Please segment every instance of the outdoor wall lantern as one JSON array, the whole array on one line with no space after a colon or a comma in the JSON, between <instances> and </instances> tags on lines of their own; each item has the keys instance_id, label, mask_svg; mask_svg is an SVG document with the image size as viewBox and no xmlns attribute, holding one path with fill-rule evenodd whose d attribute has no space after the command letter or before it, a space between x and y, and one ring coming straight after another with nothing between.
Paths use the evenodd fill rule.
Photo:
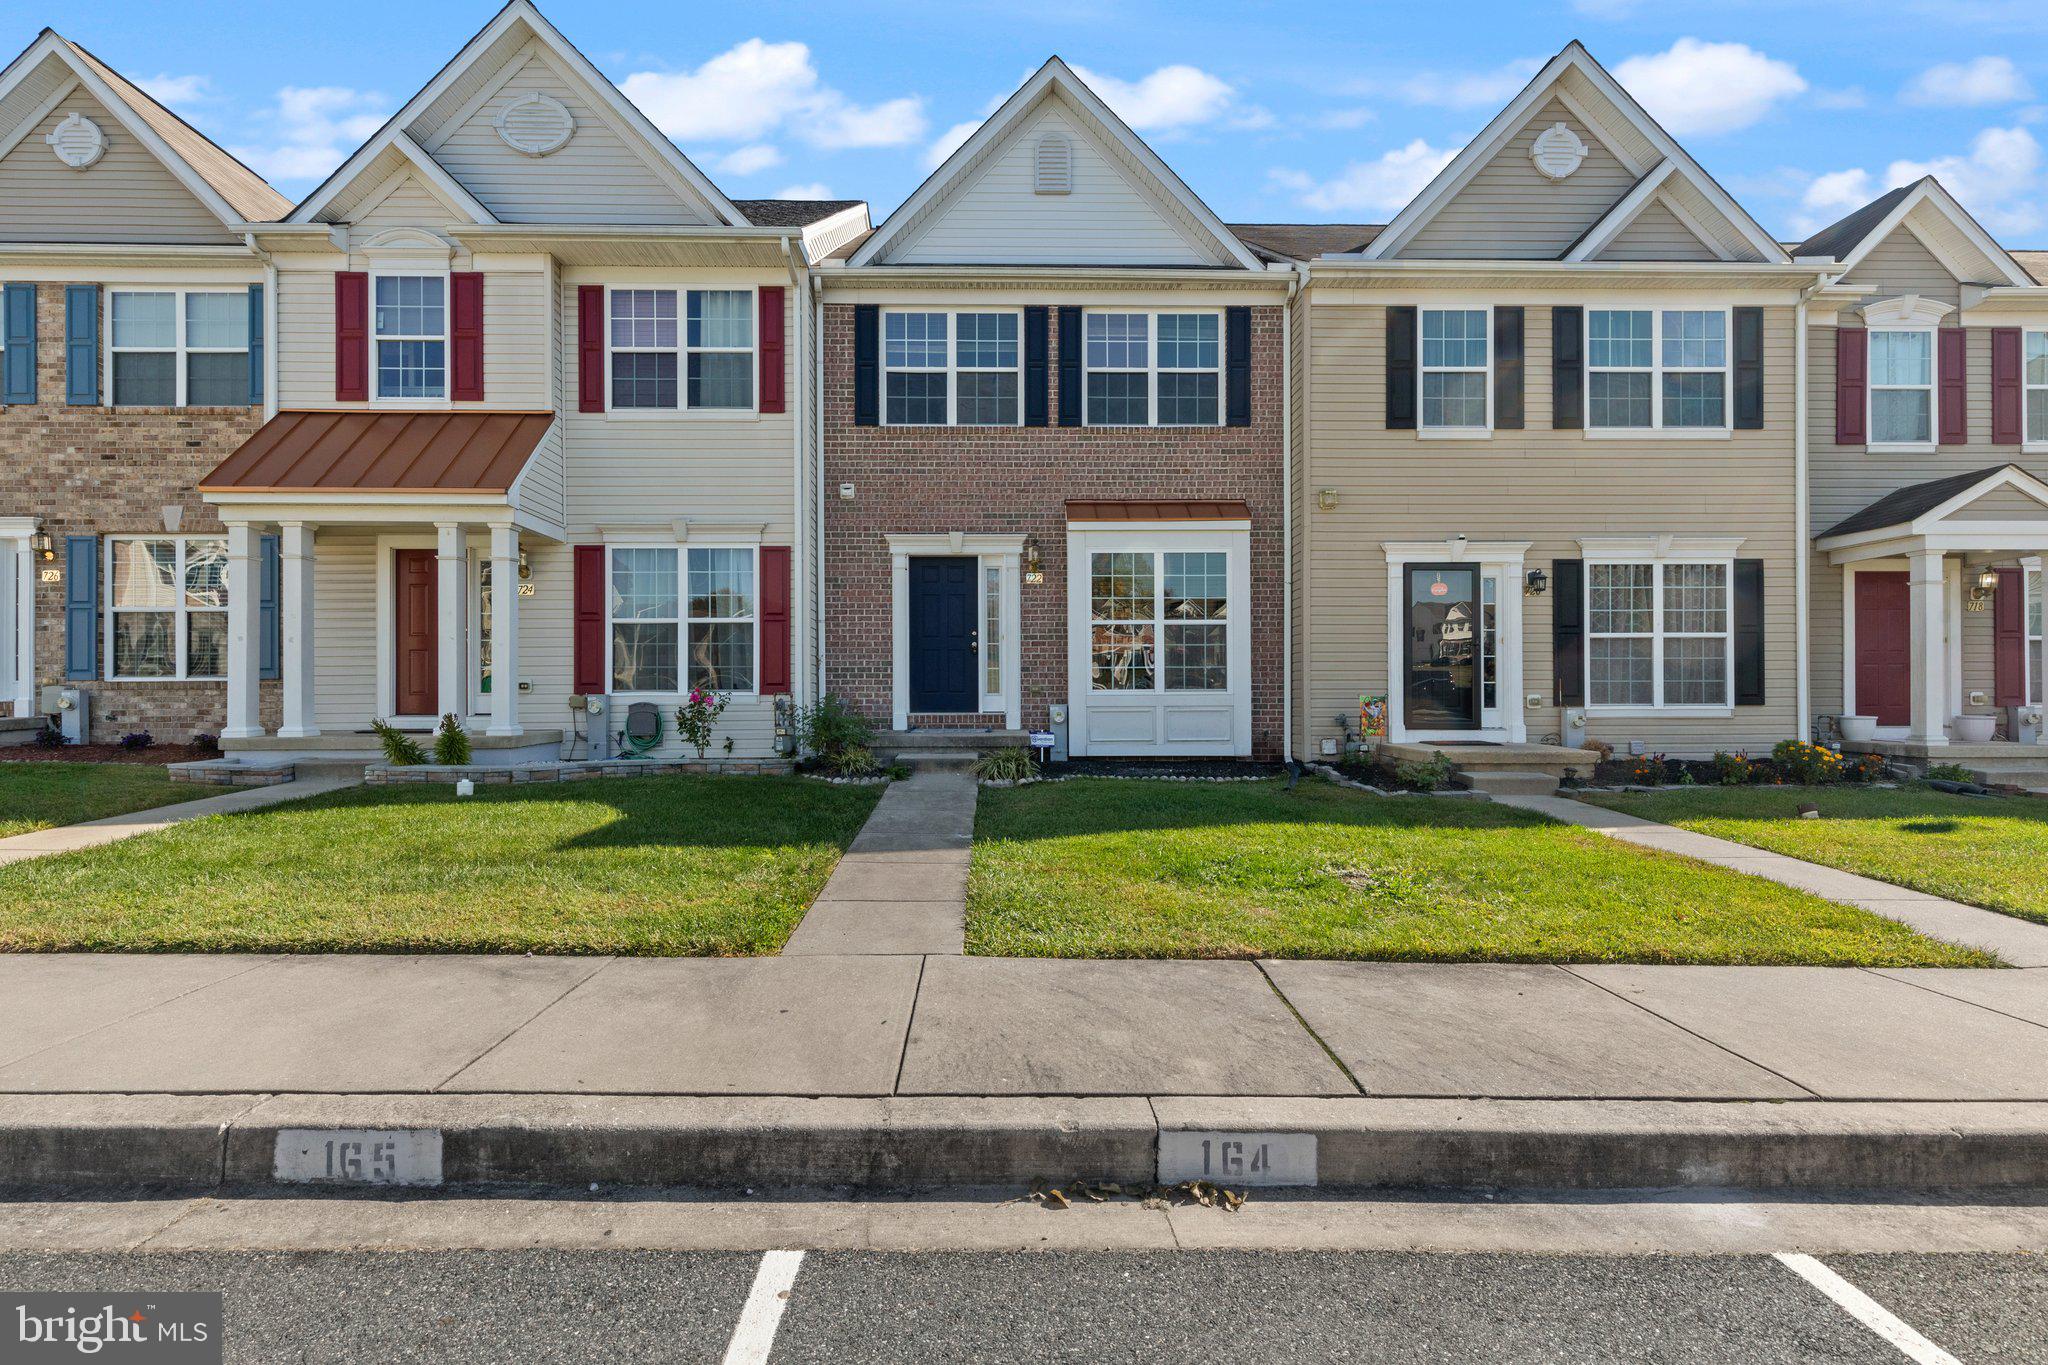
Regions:
<instances>
[{"instance_id":1,"label":"outdoor wall lantern","mask_svg":"<svg viewBox=\"0 0 2048 1365\"><path fill-rule=\"evenodd\" d=\"M1525 578L1525 595L1535 597L1545 595L1549 589L1549 581L1547 572L1541 569L1527 571Z\"/></svg>"},{"instance_id":2,"label":"outdoor wall lantern","mask_svg":"<svg viewBox=\"0 0 2048 1365\"><path fill-rule=\"evenodd\" d=\"M50 533L39 524L30 536L31 551L44 561L54 560L55 556L53 539Z\"/></svg>"},{"instance_id":3,"label":"outdoor wall lantern","mask_svg":"<svg viewBox=\"0 0 2048 1365\"><path fill-rule=\"evenodd\" d=\"M1035 536L1027 536L1023 545L1021 565L1023 580L1026 584L1037 585L1042 584L1045 580L1042 556Z\"/></svg>"},{"instance_id":4,"label":"outdoor wall lantern","mask_svg":"<svg viewBox=\"0 0 2048 1365\"><path fill-rule=\"evenodd\" d=\"M1987 567L1978 574L1971 588L1969 602L1969 610L1980 613L1984 608L1984 604L1994 596L1998 583L1998 575L1995 569Z\"/></svg>"},{"instance_id":5,"label":"outdoor wall lantern","mask_svg":"<svg viewBox=\"0 0 2048 1365\"><path fill-rule=\"evenodd\" d=\"M522 582L531 579L532 569L528 553L522 545L518 550L517 567L517 576Z\"/></svg>"}]
</instances>

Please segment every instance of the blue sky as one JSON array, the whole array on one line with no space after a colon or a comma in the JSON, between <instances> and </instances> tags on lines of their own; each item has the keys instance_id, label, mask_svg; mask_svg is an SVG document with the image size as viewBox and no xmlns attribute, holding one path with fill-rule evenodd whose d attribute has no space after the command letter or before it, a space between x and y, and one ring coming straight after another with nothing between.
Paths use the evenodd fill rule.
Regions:
<instances>
[{"instance_id":1,"label":"blue sky","mask_svg":"<svg viewBox=\"0 0 2048 1365\"><path fill-rule=\"evenodd\" d=\"M1560 47L1579 37L1772 232L1798 236L1903 179L1933 170L2009 246L2048 246L2048 14L2038 0L1900 0L1849 5L1748 0L1685 8L1646 0L1483 0L1454 11L1442 5L1230 3L1226 0L912 0L657 6L550 0L542 10L734 197L829 195L870 199L878 220L1050 52L1073 63L1217 211L1234 221L1384 221ZM85 9L21 0L0 17L0 44L17 51L48 21L160 96L295 197L304 194L488 20L496 5L353 0L341 6L106 0Z\"/></svg>"}]
</instances>

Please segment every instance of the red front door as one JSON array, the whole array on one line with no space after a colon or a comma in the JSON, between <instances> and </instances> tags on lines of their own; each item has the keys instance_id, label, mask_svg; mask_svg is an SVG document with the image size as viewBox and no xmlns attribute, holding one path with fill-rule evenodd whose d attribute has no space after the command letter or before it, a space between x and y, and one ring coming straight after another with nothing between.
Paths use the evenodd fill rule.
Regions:
<instances>
[{"instance_id":1,"label":"red front door","mask_svg":"<svg viewBox=\"0 0 2048 1365\"><path fill-rule=\"evenodd\" d=\"M1855 575L1855 682L1857 714L1873 715L1880 725L1906 727L1910 722L1910 634L1908 574L1904 572L1861 572Z\"/></svg>"},{"instance_id":2,"label":"red front door","mask_svg":"<svg viewBox=\"0 0 2048 1365\"><path fill-rule=\"evenodd\" d=\"M436 552L431 549L399 549L395 551L395 666L394 713L406 716L434 716L439 714L437 683L437 617Z\"/></svg>"}]
</instances>

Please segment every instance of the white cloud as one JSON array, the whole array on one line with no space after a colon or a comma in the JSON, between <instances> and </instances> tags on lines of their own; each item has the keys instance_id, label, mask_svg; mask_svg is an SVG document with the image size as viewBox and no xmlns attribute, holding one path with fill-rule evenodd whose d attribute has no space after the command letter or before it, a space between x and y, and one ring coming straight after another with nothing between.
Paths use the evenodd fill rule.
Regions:
<instances>
[{"instance_id":1,"label":"white cloud","mask_svg":"<svg viewBox=\"0 0 2048 1365\"><path fill-rule=\"evenodd\" d=\"M287 87L280 89L274 107L256 118L261 140L228 150L268 178L288 182L317 180L327 175L384 124L390 103L384 94L337 86L315 87Z\"/></svg>"},{"instance_id":2,"label":"white cloud","mask_svg":"<svg viewBox=\"0 0 2048 1365\"><path fill-rule=\"evenodd\" d=\"M822 82L807 45L800 42L769 43L753 37L713 57L690 72L634 72L621 83L622 90L667 134L682 142L758 141L779 129L823 148L894 146L918 140L927 129L921 97L909 96L862 107Z\"/></svg>"},{"instance_id":3,"label":"white cloud","mask_svg":"<svg viewBox=\"0 0 2048 1365\"><path fill-rule=\"evenodd\" d=\"M1280 169L1270 173L1275 185L1295 193L1302 205L1325 211L1364 210L1387 213L1396 212L1418 193L1457 153L1457 148L1439 148L1419 138L1403 147L1392 149L1373 161L1353 161L1337 176L1321 182L1301 171Z\"/></svg>"},{"instance_id":4,"label":"white cloud","mask_svg":"<svg viewBox=\"0 0 2048 1365\"><path fill-rule=\"evenodd\" d=\"M1799 207L1792 220L1792 230L1803 238L1867 203L1876 196L1869 173L1861 169L1852 168L1826 173L1812 178L1800 194Z\"/></svg>"},{"instance_id":5,"label":"white cloud","mask_svg":"<svg viewBox=\"0 0 2048 1365\"><path fill-rule=\"evenodd\" d=\"M773 197L780 199L811 200L826 200L836 198L831 188L824 182L813 182L789 185L777 191Z\"/></svg>"},{"instance_id":6,"label":"white cloud","mask_svg":"<svg viewBox=\"0 0 2048 1365\"><path fill-rule=\"evenodd\" d=\"M1215 121L1230 111L1235 92L1232 86L1212 74L1190 65L1178 64L1161 67L1132 83L1076 66L1075 73L1132 128L1141 131L1169 131Z\"/></svg>"},{"instance_id":7,"label":"white cloud","mask_svg":"<svg viewBox=\"0 0 2048 1365\"><path fill-rule=\"evenodd\" d=\"M935 170L979 129L984 120L976 119L955 123L930 144L923 157L923 164L926 170Z\"/></svg>"},{"instance_id":8,"label":"white cloud","mask_svg":"<svg viewBox=\"0 0 2048 1365\"><path fill-rule=\"evenodd\" d=\"M1378 113L1369 107L1356 106L1329 110L1316 116L1314 121L1318 127L1334 130L1355 130L1376 119Z\"/></svg>"},{"instance_id":9,"label":"white cloud","mask_svg":"<svg viewBox=\"0 0 2048 1365\"><path fill-rule=\"evenodd\" d=\"M1891 163L1883 183L1895 187L1931 174L1994 233L2034 232L2044 222L2043 193L2048 190L2042 176L2042 148L2031 132L2021 127L1984 129L1973 139L1969 152L1922 162L1901 160Z\"/></svg>"},{"instance_id":10,"label":"white cloud","mask_svg":"<svg viewBox=\"0 0 2048 1365\"><path fill-rule=\"evenodd\" d=\"M781 165L784 158L778 147L768 144L753 144L736 149L718 159L717 166L719 173L738 176L748 176Z\"/></svg>"},{"instance_id":11,"label":"white cloud","mask_svg":"<svg viewBox=\"0 0 2048 1365\"><path fill-rule=\"evenodd\" d=\"M1979 106L2021 101L2032 98L2032 88L2010 59L2000 56L1983 56L1966 63L1941 63L1923 71L1903 89L1901 97L1908 104L1938 106Z\"/></svg>"},{"instance_id":12,"label":"white cloud","mask_svg":"<svg viewBox=\"0 0 2048 1365\"><path fill-rule=\"evenodd\" d=\"M188 105L207 102L213 98L211 77L197 74L179 75L160 74L137 82L142 89L156 100L168 106Z\"/></svg>"},{"instance_id":13,"label":"white cloud","mask_svg":"<svg viewBox=\"0 0 2048 1365\"><path fill-rule=\"evenodd\" d=\"M1614 68L1614 75L1668 131L1677 136L1725 133L1748 127L1769 114L1779 102L1807 91L1807 82L1791 64L1770 57L1738 42L1711 43L1686 36L1664 52L1630 57Z\"/></svg>"},{"instance_id":14,"label":"white cloud","mask_svg":"<svg viewBox=\"0 0 2048 1365\"><path fill-rule=\"evenodd\" d=\"M1472 73L1425 72L1407 78L1394 85L1395 92L1410 103L1451 108L1491 107L1506 104L1544 64L1539 58L1518 59L1490 72Z\"/></svg>"}]
</instances>

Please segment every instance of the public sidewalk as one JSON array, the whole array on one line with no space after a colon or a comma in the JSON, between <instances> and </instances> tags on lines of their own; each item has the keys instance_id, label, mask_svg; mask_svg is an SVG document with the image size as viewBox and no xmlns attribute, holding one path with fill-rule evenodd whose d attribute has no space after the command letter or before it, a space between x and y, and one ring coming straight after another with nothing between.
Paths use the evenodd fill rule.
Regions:
<instances>
[{"instance_id":1,"label":"public sidewalk","mask_svg":"<svg viewBox=\"0 0 2048 1365\"><path fill-rule=\"evenodd\" d=\"M358 779L337 777L299 779L270 786L243 788L184 802L4 838L0 838L0 866L36 858L103 845L211 815L254 809L317 795L357 784Z\"/></svg>"}]
</instances>

